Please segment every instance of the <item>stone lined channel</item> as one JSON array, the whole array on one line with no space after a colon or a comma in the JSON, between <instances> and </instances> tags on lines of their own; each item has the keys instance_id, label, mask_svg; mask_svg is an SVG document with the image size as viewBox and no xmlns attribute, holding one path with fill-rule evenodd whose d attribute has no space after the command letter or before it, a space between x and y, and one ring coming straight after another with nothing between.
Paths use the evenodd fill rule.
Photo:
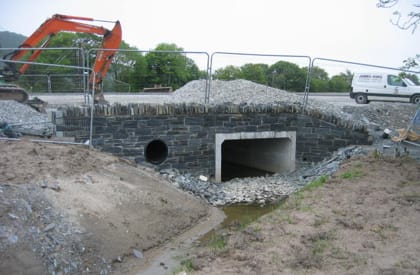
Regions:
<instances>
[{"instance_id":1,"label":"stone lined channel","mask_svg":"<svg viewBox=\"0 0 420 275\"><path fill-rule=\"evenodd\" d=\"M295 171L287 174L277 174L270 176L248 178L236 179L220 183L216 183L211 181L204 181L197 177L190 174L181 174L177 169L164 169L160 171L161 175L168 179L173 185L185 191L189 192L215 206L221 206L235 204L250 204L255 203L259 205L263 205L278 201L290 195L306 185L322 176L330 176L338 169L342 161L358 154L365 154L366 152L362 147L356 146L352 146L340 149L330 158L314 164L310 163L300 163Z\"/></svg>"}]
</instances>

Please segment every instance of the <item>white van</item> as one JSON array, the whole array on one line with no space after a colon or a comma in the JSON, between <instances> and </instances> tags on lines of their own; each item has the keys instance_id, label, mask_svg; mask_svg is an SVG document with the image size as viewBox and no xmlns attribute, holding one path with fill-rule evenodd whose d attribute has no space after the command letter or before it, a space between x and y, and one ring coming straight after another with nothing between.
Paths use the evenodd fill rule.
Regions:
<instances>
[{"instance_id":1,"label":"white van","mask_svg":"<svg viewBox=\"0 0 420 275\"><path fill-rule=\"evenodd\" d=\"M410 79L400 77L396 75L381 73L355 73L352 82L352 88L350 93L350 97L355 99L356 103L363 104L369 103L369 99L376 97L396 97L409 99L411 103L420 104L420 86L416 86Z\"/></svg>"}]
</instances>

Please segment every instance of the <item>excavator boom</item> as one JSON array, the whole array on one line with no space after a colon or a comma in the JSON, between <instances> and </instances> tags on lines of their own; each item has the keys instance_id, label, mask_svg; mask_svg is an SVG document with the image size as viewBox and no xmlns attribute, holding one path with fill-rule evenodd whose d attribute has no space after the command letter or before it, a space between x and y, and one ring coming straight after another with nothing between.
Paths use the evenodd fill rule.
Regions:
<instances>
[{"instance_id":1,"label":"excavator boom","mask_svg":"<svg viewBox=\"0 0 420 275\"><path fill-rule=\"evenodd\" d=\"M112 62L112 60L122 41L122 30L119 21L116 21L113 29L109 30L100 26L96 26L79 22L76 21L95 21L94 19L86 17L73 16L56 14L47 20L30 36L19 46L19 49L7 54L4 59L16 61L21 60L29 54L25 61L32 62L38 58L41 53L43 48L47 47L50 40L55 34L65 31L69 32L90 33L103 36L101 48L98 52L96 58L93 68L93 73L90 78L91 89L95 89L95 101L104 101L103 93L101 92L100 85L105 77ZM13 63L7 63L5 68L1 73L6 81L18 80L19 75L24 74L30 65L29 63L25 63L17 70ZM17 93L15 89L11 89L9 85L0 85L0 99L14 97L7 93ZM20 91L18 96L22 98L22 92ZM31 48L40 48L32 51Z\"/></svg>"}]
</instances>

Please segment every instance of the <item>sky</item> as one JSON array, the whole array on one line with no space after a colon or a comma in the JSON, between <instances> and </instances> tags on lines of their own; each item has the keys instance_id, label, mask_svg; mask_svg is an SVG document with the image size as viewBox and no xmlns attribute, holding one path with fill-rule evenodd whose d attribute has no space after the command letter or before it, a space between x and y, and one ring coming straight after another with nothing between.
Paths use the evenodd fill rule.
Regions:
<instances>
[{"instance_id":1,"label":"sky","mask_svg":"<svg viewBox=\"0 0 420 275\"><path fill-rule=\"evenodd\" d=\"M174 43L186 51L219 52L252 53L282 55L294 55L343 60L389 67L400 67L404 59L420 54L420 29L413 33L409 30L402 30L391 24L393 13L397 9L403 12L416 10L412 5L420 0L400 0L399 5L389 9L376 7L377 0L212 0L122 0L118 1L100 0L15 0L0 2L0 31L10 31L29 36L48 18L55 14L60 14L89 17L100 20L121 21L123 33L123 40L130 45L142 50L154 49L159 43ZM242 57L215 54L213 66L218 68L229 64L238 65L245 63L272 63L279 59ZM284 60L305 66L307 62L304 58L293 58ZM206 61L206 56L194 55L194 59L200 64ZM113 24L98 22L90 23L111 29ZM319 65L332 66L342 70L341 65L320 62Z\"/></svg>"}]
</instances>

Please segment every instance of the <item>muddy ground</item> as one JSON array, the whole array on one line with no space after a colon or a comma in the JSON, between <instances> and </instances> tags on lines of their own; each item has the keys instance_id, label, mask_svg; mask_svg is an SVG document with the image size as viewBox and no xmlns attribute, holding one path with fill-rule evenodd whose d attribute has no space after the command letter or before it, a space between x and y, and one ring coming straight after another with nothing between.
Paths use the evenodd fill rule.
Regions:
<instances>
[{"instance_id":1,"label":"muddy ground","mask_svg":"<svg viewBox=\"0 0 420 275\"><path fill-rule=\"evenodd\" d=\"M198 223L209 215L209 206L189 195L176 189L158 177L151 171L110 155L76 145L62 145L21 141L0 141L0 274L106 274L112 271L118 274L128 272L126 263L130 263L129 272L137 270L148 261L148 252L161 245Z\"/></svg>"},{"instance_id":2,"label":"muddy ground","mask_svg":"<svg viewBox=\"0 0 420 275\"><path fill-rule=\"evenodd\" d=\"M374 154L369 156L356 157L345 162L337 173L329 179L323 178L309 186L302 191L288 198L279 208L248 225L235 222L229 228L219 230L208 240L202 243L186 254L178 271L190 274L420 274L420 162L407 158L390 158Z\"/></svg>"}]
</instances>

